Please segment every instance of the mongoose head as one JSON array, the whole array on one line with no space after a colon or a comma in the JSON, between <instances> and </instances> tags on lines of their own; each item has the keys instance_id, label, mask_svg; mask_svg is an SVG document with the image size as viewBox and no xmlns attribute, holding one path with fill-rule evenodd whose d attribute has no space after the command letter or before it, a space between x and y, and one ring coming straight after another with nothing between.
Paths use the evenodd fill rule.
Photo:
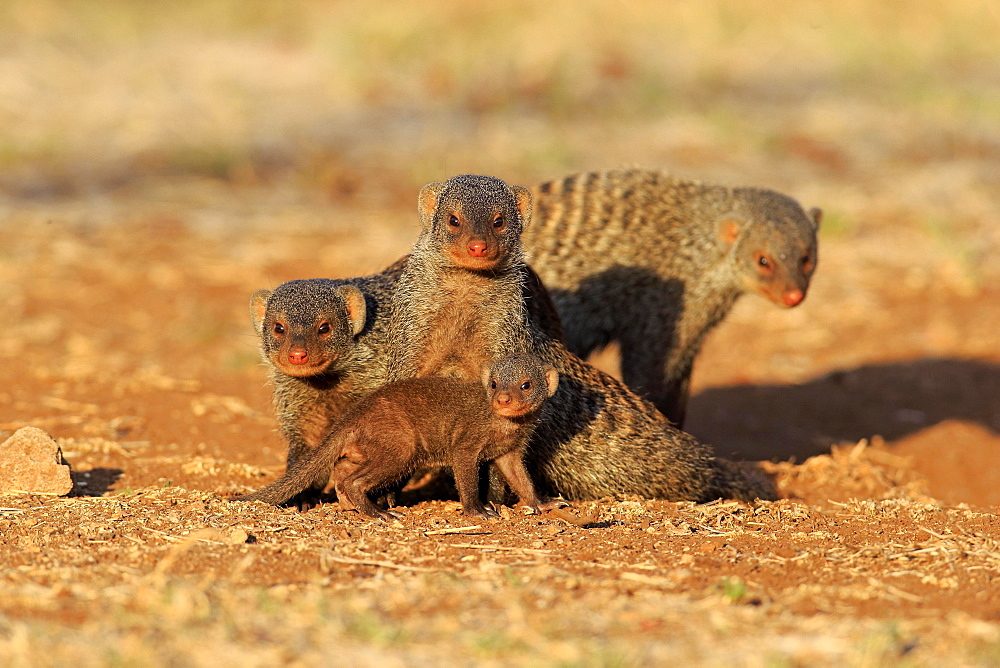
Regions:
<instances>
[{"instance_id":1,"label":"mongoose head","mask_svg":"<svg viewBox=\"0 0 1000 668\"><path fill-rule=\"evenodd\" d=\"M367 313L365 298L359 289L351 285L339 285L326 279L290 280L272 291L259 290L252 295L250 306L251 318L256 332L261 339L261 351L263 359L283 374L295 377L315 376L327 371L354 346L355 338L363 329Z\"/></svg>"},{"instance_id":2,"label":"mongoose head","mask_svg":"<svg viewBox=\"0 0 1000 668\"><path fill-rule=\"evenodd\" d=\"M488 271L514 264L521 260L523 254L520 235L531 216L532 202L529 190L521 186L509 186L500 179L484 176L465 175L454 177L443 183L434 182L423 186L418 199L418 208L422 224L421 242L441 253L442 258L457 267L475 271Z\"/></svg>"},{"instance_id":3,"label":"mongoose head","mask_svg":"<svg viewBox=\"0 0 1000 668\"><path fill-rule=\"evenodd\" d=\"M500 359L484 370L483 380L494 413L502 417L513 418L521 417L537 412L546 400L554 394L558 386L559 374L552 366L543 363L532 354L510 354Z\"/></svg>"},{"instance_id":4,"label":"mongoose head","mask_svg":"<svg viewBox=\"0 0 1000 668\"><path fill-rule=\"evenodd\" d=\"M804 300L817 262L817 233L822 215L820 208L811 208L807 214L795 200L774 191L748 188L736 190L737 210L719 220L717 227L718 238L734 265L743 290L760 294L779 306L790 308L798 305Z\"/></svg>"}]
</instances>

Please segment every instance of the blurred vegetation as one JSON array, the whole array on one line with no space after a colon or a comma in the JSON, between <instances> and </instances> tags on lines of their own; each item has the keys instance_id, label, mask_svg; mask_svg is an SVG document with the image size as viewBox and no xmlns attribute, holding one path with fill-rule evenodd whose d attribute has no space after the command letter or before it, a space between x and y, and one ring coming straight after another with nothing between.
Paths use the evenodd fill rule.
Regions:
<instances>
[{"instance_id":1,"label":"blurred vegetation","mask_svg":"<svg viewBox=\"0 0 1000 668\"><path fill-rule=\"evenodd\" d=\"M315 173L316 160L393 166L418 181L457 162L488 164L531 175L566 169L608 154L607 162L667 162L678 153L765 150L777 156L806 152L815 160L837 163L840 142L886 140L870 108L930 125L962 117L961 134L975 137L1000 123L1000 10L986 2L878 4L851 0L833 6L794 2L604 3L553 2L488 4L473 2L282 2L219 0L154 3L33 0L0 4L0 170L16 170L28 162L84 172L108 168L227 177L290 168Z\"/></svg>"},{"instance_id":2,"label":"blurred vegetation","mask_svg":"<svg viewBox=\"0 0 1000 668\"><path fill-rule=\"evenodd\" d=\"M336 202L409 209L420 184L458 173L479 171L528 184L574 171L628 165L659 167L705 180L770 186L823 206L829 222L822 235L848 236L886 220L922 232L921 219L944 220L945 235L961 231L960 254L981 259L1000 246L1000 232L988 224L1000 202L1000 11L982 0L880 4L851 0L835 4L772 1L675 3L515 2L291 2L216 0L163 3L0 0L0 193L24 202L126 194L161 201L179 196L176 183L211 182L227 187L285 187L290 202L314 195Z\"/></svg>"}]
</instances>

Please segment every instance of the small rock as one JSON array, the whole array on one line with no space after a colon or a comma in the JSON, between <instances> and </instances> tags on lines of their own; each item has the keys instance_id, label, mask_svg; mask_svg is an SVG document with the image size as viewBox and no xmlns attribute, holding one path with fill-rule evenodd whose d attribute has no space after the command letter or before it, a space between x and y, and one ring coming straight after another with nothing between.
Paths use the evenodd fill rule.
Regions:
<instances>
[{"instance_id":1,"label":"small rock","mask_svg":"<svg viewBox=\"0 0 1000 668\"><path fill-rule=\"evenodd\" d=\"M73 489L70 467L63 457L61 447L44 431L34 427L24 427L19 429L0 445L0 470L3 474L0 478L0 493L20 492L31 493L46 493L64 496Z\"/></svg>"},{"instance_id":2,"label":"small rock","mask_svg":"<svg viewBox=\"0 0 1000 668\"><path fill-rule=\"evenodd\" d=\"M238 528L232 528L227 537L229 544L242 544L247 542L250 536L245 530Z\"/></svg>"}]
</instances>

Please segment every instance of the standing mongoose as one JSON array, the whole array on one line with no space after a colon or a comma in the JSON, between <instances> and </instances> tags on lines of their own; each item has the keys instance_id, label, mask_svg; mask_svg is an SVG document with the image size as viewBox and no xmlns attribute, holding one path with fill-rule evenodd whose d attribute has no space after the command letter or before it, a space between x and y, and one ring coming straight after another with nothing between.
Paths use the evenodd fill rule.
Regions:
<instances>
[{"instance_id":1,"label":"standing mongoose","mask_svg":"<svg viewBox=\"0 0 1000 668\"><path fill-rule=\"evenodd\" d=\"M659 171L626 169L576 174L534 188L535 216L523 239L530 262L550 292L562 321L565 346L582 358L613 342L619 343L622 378L629 387L650 400L677 426L683 426L694 359L709 331L722 320L742 293L755 292L786 308L803 302L817 262L817 232L822 213L817 207L805 212L795 200L774 191L757 188L732 188L680 179Z\"/></svg>"},{"instance_id":2,"label":"standing mongoose","mask_svg":"<svg viewBox=\"0 0 1000 668\"><path fill-rule=\"evenodd\" d=\"M479 495L479 464L492 460L523 504L538 510L542 505L523 463L524 449L543 403L557 390L558 372L528 354L506 355L484 371L481 381L471 382L442 377L411 378L386 385L355 404L320 446L290 466L283 477L258 491L236 500L281 503L332 470L337 496L343 506L383 520L402 516L396 511L379 509L367 495L397 482L421 466L448 466L452 469L464 514L493 519L498 513L484 505Z\"/></svg>"},{"instance_id":3,"label":"standing mongoose","mask_svg":"<svg viewBox=\"0 0 1000 668\"><path fill-rule=\"evenodd\" d=\"M619 381L580 360L542 328L529 311L523 294L532 279L524 262L520 234L531 216L531 199L527 191L491 177L465 175L425 186L417 204L423 226L391 298L389 335L390 379L399 380L415 376L440 375L471 379L478 368L510 353L530 352L557 370L560 378L559 389L545 405L525 458L530 472L542 493L574 500L629 494L650 498L703 501L722 496L746 499L774 497L774 488L713 457L710 448L671 425L652 404L640 398Z\"/></svg>"},{"instance_id":4,"label":"standing mongoose","mask_svg":"<svg viewBox=\"0 0 1000 668\"><path fill-rule=\"evenodd\" d=\"M454 177L445 183L429 183L421 189L417 202L422 228L394 290L389 306L389 380L428 376L447 376L470 380L476 378L483 366L513 352L526 352L530 349L524 293L526 281L521 268L520 234L531 213L531 195L525 187L509 185L492 177L468 175Z\"/></svg>"},{"instance_id":5,"label":"standing mongoose","mask_svg":"<svg viewBox=\"0 0 1000 668\"><path fill-rule=\"evenodd\" d=\"M402 265L395 265L379 274L347 280L312 279L288 281L272 291L259 290L251 297L250 312L254 328L260 339L261 356L270 373L275 410L280 432L288 445L287 462L288 468L318 445L349 406L385 383L386 302ZM329 478L329 472L319 472L293 501L301 510L315 505Z\"/></svg>"}]
</instances>

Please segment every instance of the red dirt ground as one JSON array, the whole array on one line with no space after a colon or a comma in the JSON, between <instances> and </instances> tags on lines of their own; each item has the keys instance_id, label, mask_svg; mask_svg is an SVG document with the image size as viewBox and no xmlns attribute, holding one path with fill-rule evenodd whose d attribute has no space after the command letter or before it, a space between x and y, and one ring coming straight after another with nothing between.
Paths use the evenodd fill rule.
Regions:
<instances>
[{"instance_id":1,"label":"red dirt ground","mask_svg":"<svg viewBox=\"0 0 1000 668\"><path fill-rule=\"evenodd\" d=\"M100 223L50 205L29 224L8 226L0 269L7 320L0 336L0 438L27 424L43 428L58 440L74 469L75 497L5 496L0 511L2 638L38 649L51 632L65 634L67 648L88 644L103 648L96 656L141 660L155 646L155 662L208 660L193 647L227 647L231 655L307 659L331 643L358 660L407 656L409 661L529 660L538 653L571 663L658 662L667 657L757 663L771 658L794 663L959 659L996 661L1000 644L999 521L1000 385L1000 291L962 291L932 277L923 283L898 281L900 257L874 259L858 269L857 257L877 258L880 239L822 240L820 269L806 304L787 312L748 296L712 337L697 365L689 429L727 455L768 462L786 499L777 502L693 504L618 498L574 505L579 522L509 513L495 522L468 522L452 499L421 501L400 521L385 525L327 505L306 512L226 502L224 496L258 488L281 473L283 458L245 304L253 290L298 277L356 275L378 269L405 252L416 231L409 208L337 208L337 221L317 226L256 218L242 226L217 226L195 206L170 217L141 198L121 205ZM206 184L206 199L234 202L217 215L228 220L272 205L264 191ZM293 635L324 629L326 640L295 641ZM338 602L331 613L317 596ZM613 353L598 361L613 370Z\"/></svg>"}]
</instances>

